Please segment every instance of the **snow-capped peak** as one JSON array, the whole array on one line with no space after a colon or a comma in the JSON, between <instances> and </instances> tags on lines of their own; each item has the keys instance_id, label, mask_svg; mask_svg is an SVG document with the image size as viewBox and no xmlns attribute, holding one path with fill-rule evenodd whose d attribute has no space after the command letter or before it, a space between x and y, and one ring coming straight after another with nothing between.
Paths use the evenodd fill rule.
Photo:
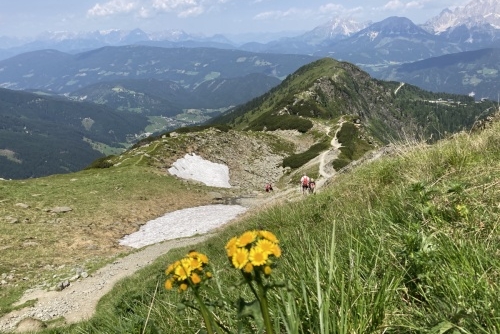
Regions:
<instances>
[{"instance_id":1,"label":"snow-capped peak","mask_svg":"<svg viewBox=\"0 0 500 334\"><path fill-rule=\"evenodd\" d=\"M461 7L456 7L454 10L448 9L443 10L439 15L429 20L425 25L430 30L437 34L439 34L451 28L454 28L461 25L466 25L467 27L471 27L479 25L489 24L496 28L500 27L500 1L496 0L473 0L466 5Z\"/></svg>"}]
</instances>

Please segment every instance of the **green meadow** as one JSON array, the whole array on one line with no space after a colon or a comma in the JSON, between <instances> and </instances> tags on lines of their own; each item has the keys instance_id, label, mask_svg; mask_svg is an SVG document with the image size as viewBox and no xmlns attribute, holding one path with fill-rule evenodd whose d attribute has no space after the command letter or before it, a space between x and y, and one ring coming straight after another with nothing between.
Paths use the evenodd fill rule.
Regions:
<instances>
[{"instance_id":1,"label":"green meadow","mask_svg":"<svg viewBox=\"0 0 500 334\"><path fill-rule=\"evenodd\" d=\"M86 322L48 329L44 333L205 333L202 315L192 305L194 296L191 289L180 294L176 289L168 291L164 288L167 266L184 256L193 248L207 255L213 278L204 282L199 292L216 322L219 333L259 333L259 319L244 311L241 304L253 300L252 291L244 284L240 270L234 268L228 260L225 247L228 240L249 230L269 230L277 236L282 253L266 281L270 285L267 295L273 332L281 333L500 333L500 165L500 123L479 133L460 133L432 145L417 142L397 143L395 153L358 167L348 173L340 173L318 193L259 211L236 224L232 224L207 241L194 247L178 249L158 258L153 264L119 283L100 302L95 316Z\"/></svg>"}]
</instances>

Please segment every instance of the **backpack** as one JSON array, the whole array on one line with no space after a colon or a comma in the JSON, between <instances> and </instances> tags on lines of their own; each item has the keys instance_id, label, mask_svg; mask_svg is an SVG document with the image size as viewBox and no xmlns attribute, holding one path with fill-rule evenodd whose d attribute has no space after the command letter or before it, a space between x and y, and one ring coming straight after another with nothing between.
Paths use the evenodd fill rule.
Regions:
<instances>
[{"instance_id":1,"label":"backpack","mask_svg":"<svg viewBox=\"0 0 500 334\"><path fill-rule=\"evenodd\" d=\"M302 182L303 186L308 186L309 182L309 179L306 177L305 176Z\"/></svg>"}]
</instances>

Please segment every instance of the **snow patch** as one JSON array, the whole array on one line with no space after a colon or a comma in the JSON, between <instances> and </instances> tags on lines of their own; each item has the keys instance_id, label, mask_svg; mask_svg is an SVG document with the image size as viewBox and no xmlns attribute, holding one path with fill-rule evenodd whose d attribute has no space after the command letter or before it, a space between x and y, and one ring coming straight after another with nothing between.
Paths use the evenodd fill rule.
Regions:
<instances>
[{"instance_id":1,"label":"snow patch","mask_svg":"<svg viewBox=\"0 0 500 334\"><path fill-rule=\"evenodd\" d=\"M195 154L187 154L182 158L177 160L172 167L168 169L169 173L185 179L190 179L202 182L208 186L211 186L225 188L230 188L229 179L229 168L225 165L211 162L200 157Z\"/></svg>"},{"instance_id":2,"label":"snow patch","mask_svg":"<svg viewBox=\"0 0 500 334\"><path fill-rule=\"evenodd\" d=\"M206 233L213 229L218 227L244 213L248 209L239 205L208 205L175 211L153 220L140 227L139 231L123 237L119 242L121 245L139 248L167 240L196 235Z\"/></svg>"}]
</instances>

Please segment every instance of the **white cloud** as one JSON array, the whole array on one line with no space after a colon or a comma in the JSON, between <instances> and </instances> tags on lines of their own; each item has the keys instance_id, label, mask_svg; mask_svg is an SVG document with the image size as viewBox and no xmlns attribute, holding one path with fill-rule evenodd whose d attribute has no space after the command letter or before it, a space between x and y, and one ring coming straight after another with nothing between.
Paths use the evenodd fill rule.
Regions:
<instances>
[{"instance_id":1,"label":"white cloud","mask_svg":"<svg viewBox=\"0 0 500 334\"><path fill-rule=\"evenodd\" d=\"M185 10L185 9L199 6L199 4L197 0L154 0L152 6L155 9L164 11L169 12L177 10Z\"/></svg>"},{"instance_id":2,"label":"white cloud","mask_svg":"<svg viewBox=\"0 0 500 334\"><path fill-rule=\"evenodd\" d=\"M291 19L303 19L309 17L313 14L313 11L305 9L291 8L285 11L271 11L263 12L258 14L253 17L254 20L270 20Z\"/></svg>"},{"instance_id":3,"label":"white cloud","mask_svg":"<svg viewBox=\"0 0 500 334\"><path fill-rule=\"evenodd\" d=\"M345 11L345 9L342 5L330 3L328 3L328 4L320 6L319 11L322 13L334 13L341 12Z\"/></svg>"},{"instance_id":4,"label":"white cloud","mask_svg":"<svg viewBox=\"0 0 500 334\"><path fill-rule=\"evenodd\" d=\"M404 7L404 5L401 1L397 0L393 0L391 1L390 1L384 5L384 9L392 10L396 10L400 9Z\"/></svg>"},{"instance_id":5,"label":"white cloud","mask_svg":"<svg viewBox=\"0 0 500 334\"><path fill-rule=\"evenodd\" d=\"M202 0L154 0L152 6L155 11L160 12L172 12L177 13L177 16L182 18L189 17L197 16L205 12L204 1Z\"/></svg>"},{"instance_id":6,"label":"white cloud","mask_svg":"<svg viewBox=\"0 0 500 334\"><path fill-rule=\"evenodd\" d=\"M347 8L342 5L338 4L331 3L324 5L320 6L317 12L317 16L330 15L334 15L343 17L347 17L351 16L356 13L359 13L363 11L363 7Z\"/></svg>"},{"instance_id":7,"label":"white cloud","mask_svg":"<svg viewBox=\"0 0 500 334\"><path fill-rule=\"evenodd\" d=\"M137 6L135 2L130 2L123 0L113 0L106 3L102 4L97 3L97 4L86 12L90 16L109 16L122 13L128 13L134 10Z\"/></svg>"},{"instance_id":8,"label":"white cloud","mask_svg":"<svg viewBox=\"0 0 500 334\"><path fill-rule=\"evenodd\" d=\"M431 0L415 0L407 2L406 3L399 0L392 0L385 4L383 8L387 10L399 10L403 9L404 10L408 9L423 8L425 3L429 2Z\"/></svg>"},{"instance_id":9,"label":"white cloud","mask_svg":"<svg viewBox=\"0 0 500 334\"><path fill-rule=\"evenodd\" d=\"M202 6L195 6L197 7L192 7L180 12L179 11L178 17L184 18L187 17L192 17L201 15L205 10L204 9Z\"/></svg>"},{"instance_id":10,"label":"white cloud","mask_svg":"<svg viewBox=\"0 0 500 334\"><path fill-rule=\"evenodd\" d=\"M331 16L348 17L363 11L363 7L347 8L340 4L329 3L313 9L297 8L291 8L285 11L268 11L257 14L252 18L255 20L269 20L292 19L301 20L310 19L321 20L331 18Z\"/></svg>"}]
</instances>

